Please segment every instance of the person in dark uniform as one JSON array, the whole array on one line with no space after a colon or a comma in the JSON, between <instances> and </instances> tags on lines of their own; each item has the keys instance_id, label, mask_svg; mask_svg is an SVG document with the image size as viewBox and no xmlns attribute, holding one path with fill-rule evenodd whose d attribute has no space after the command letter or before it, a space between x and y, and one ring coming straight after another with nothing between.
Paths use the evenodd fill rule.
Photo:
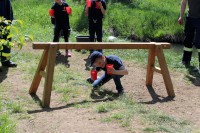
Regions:
<instances>
[{"instance_id":1,"label":"person in dark uniform","mask_svg":"<svg viewBox=\"0 0 200 133\"><path fill-rule=\"evenodd\" d=\"M128 70L127 70L119 57L114 55L104 56L103 55L101 52L97 51L93 51L93 52L89 57L91 61L90 64L90 66L96 66L96 70L99 71L102 69L102 70L106 72L99 78L94 81L93 84L93 90L95 90L97 89L104 84L110 80L113 79L116 86L116 90L117 90L119 95L122 95L124 93L124 89L121 83L121 82L120 78L128 74ZM113 68L109 69L106 68L107 63L108 64L112 64L113 66Z\"/></svg>"},{"instance_id":2,"label":"person in dark uniform","mask_svg":"<svg viewBox=\"0 0 200 133\"><path fill-rule=\"evenodd\" d=\"M55 3L54 3L49 11L51 17L54 18L55 18L55 22L54 35L53 42L59 42L59 39L61 30L63 31L64 37L65 42L68 42L70 28L69 20L69 16L71 13L71 9L69 5L65 2L61 0L55 0ZM66 51L66 55L67 57L71 57L71 55L68 51L67 49Z\"/></svg>"},{"instance_id":3,"label":"person in dark uniform","mask_svg":"<svg viewBox=\"0 0 200 133\"><path fill-rule=\"evenodd\" d=\"M91 42L94 42L95 40L95 34L96 32L97 40L98 42L102 42L102 24L103 24L102 20L104 16L104 15L106 12L106 4L104 0L87 0L86 4L85 15L88 16L89 26L89 34L90 38L89 36ZM92 50L91 49L90 54L94 51ZM98 50L98 51L103 52L102 50Z\"/></svg>"},{"instance_id":4,"label":"person in dark uniform","mask_svg":"<svg viewBox=\"0 0 200 133\"><path fill-rule=\"evenodd\" d=\"M10 0L0 0L0 16L3 17L8 20L12 21L13 19L13 12L11 2ZM10 51L11 53L11 48L7 47L8 46L3 46L3 50L1 51L0 52L2 66L9 67L17 67L17 64L13 62L12 62L10 58L11 58ZM0 39L4 39L6 40L8 35L7 35L5 36L4 36L1 38ZM8 40L11 41L11 39Z\"/></svg>"},{"instance_id":5,"label":"person in dark uniform","mask_svg":"<svg viewBox=\"0 0 200 133\"><path fill-rule=\"evenodd\" d=\"M189 10L188 9L188 14L186 18L185 28L184 33L185 31L184 47L183 51L182 64L184 64L186 66L190 66L191 56L192 58L193 45L195 46L198 52L199 66L198 70L199 69L200 71L200 0L182 0L181 7L180 16L178 20L178 23L181 25L183 25L184 21L184 14L186 7L187 3L188 4Z\"/></svg>"}]
</instances>

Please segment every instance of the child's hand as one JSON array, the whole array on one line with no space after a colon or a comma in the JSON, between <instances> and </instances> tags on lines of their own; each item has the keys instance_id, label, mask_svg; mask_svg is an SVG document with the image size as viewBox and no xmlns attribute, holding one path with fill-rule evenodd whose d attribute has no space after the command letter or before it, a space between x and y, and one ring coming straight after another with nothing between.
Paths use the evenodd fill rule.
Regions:
<instances>
[{"instance_id":1,"label":"child's hand","mask_svg":"<svg viewBox=\"0 0 200 133\"><path fill-rule=\"evenodd\" d=\"M112 68L109 68L107 73L112 74L116 71L115 70L112 66Z\"/></svg>"}]
</instances>

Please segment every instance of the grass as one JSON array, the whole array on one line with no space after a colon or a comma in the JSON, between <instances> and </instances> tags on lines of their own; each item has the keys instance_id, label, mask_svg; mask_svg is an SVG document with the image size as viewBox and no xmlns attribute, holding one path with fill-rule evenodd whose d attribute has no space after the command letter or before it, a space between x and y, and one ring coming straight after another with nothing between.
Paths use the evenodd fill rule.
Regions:
<instances>
[{"instance_id":1,"label":"grass","mask_svg":"<svg viewBox=\"0 0 200 133\"><path fill-rule=\"evenodd\" d=\"M128 96L120 97L116 97L113 92L108 91L108 88L102 88L98 93L100 98L102 99L98 102L91 98L91 93L89 88L91 88L90 84L85 82L85 77L84 73L77 72L76 68L72 67L68 68L66 72L66 66L62 64L57 64L55 68L55 73L53 85L53 91L57 92L57 93L61 94L60 101L65 102L66 104L75 108L86 108L93 109L94 112L103 114L101 121L104 122L114 122L118 123L123 127L133 132L138 130L146 132L172 132L176 131L182 133L188 132L192 132L192 125L188 122L167 115L160 112L156 110L152 110L143 105L136 103L132 98ZM41 55L41 52L37 53L22 51L15 57L18 62L20 62L20 66L17 70L23 72L23 77L24 82L30 82L33 77L39 61L39 55ZM23 113L23 109L20 108L20 104L15 106L7 103L8 108L12 108L11 113ZM144 127L141 129L137 129L133 123L138 123ZM31 106L26 103L24 108ZM27 117L22 117L25 119L30 119ZM116 53L124 54L119 52L118 52Z\"/></svg>"},{"instance_id":2,"label":"grass","mask_svg":"<svg viewBox=\"0 0 200 133\"><path fill-rule=\"evenodd\" d=\"M16 126L15 121L13 117L20 113L22 113L24 110L21 103L18 101L11 99L7 98L6 91L6 85L1 83L0 90L0 95L1 93L0 98L0 132L3 133L13 133L15 132L15 128Z\"/></svg>"},{"instance_id":3,"label":"grass","mask_svg":"<svg viewBox=\"0 0 200 133\"><path fill-rule=\"evenodd\" d=\"M101 95L104 95L104 99L100 102L95 102L90 96L90 85L86 83L83 73L78 72L72 68L69 68L66 72L66 67L62 64L57 64L55 70L56 71L53 84L53 90L61 95L60 100L69 104L71 103L74 108L90 108L94 109L94 112L104 114L102 121L107 122L117 122L122 126L134 132L135 130L134 121L145 128L137 130L146 132L174 132L187 133L192 132L192 125L185 121L169 116L158 111L149 109L143 105L136 103L132 98L128 96L117 98L111 93L105 90L100 90ZM108 35L111 35L110 30L111 29L115 30L113 34L126 39L134 35L136 35L140 40L147 39L164 39L165 35L175 36L183 31L182 27L178 27L176 23L179 10L178 11L179 2L172 0L168 0L163 2L156 0L127 0L121 1L112 0L107 2L108 4L108 10L104 22L104 41ZM53 27L50 22L48 14L48 10L53 1L49 0L17 0L19 1L13 0L13 3L15 18L23 20L24 24L21 30L22 34L29 34L34 36L34 41L52 41L53 31ZM18 99L17 102L9 99L5 99L5 95L1 95L10 87L1 85L0 88L0 132L15 132L15 120L12 119L14 114L24 114L26 108L36 103L32 102L23 102L28 99L23 97ZM20 64L17 70L23 73L22 78L23 82L31 82L35 73L41 54L41 52L36 52L21 50L12 60ZM72 33L70 37L70 41L75 41L75 36L80 35L87 35L87 20L83 15L84 4L83 2L68 0L69 4L72 6L73 14L70 19L72 29ZM114 54L119 56L123 59L135 63L147 64L147 50L106 50L104 54ZM182 51L180 51L181 46L177 48L173 46L173 50L165 50L166 59L170 69L188 72L177 63L180 62ZM192 63L197 67L197 58L193 58ZM20 91L28 91L24 88ZM30 119L26 116L22 118ZM123 39L118 41L124 41Z\"/></svg>"},{"instance_id":4,"label":"grass","mask_svg":"<svg viewBox=\"0 0 200 133\"><path fill-rule=\"evenodd\" d=\"M183 34L183 28L177 24L177 19L179 15L180 2L175 0L157 1L159 0L130 0L126 1L122 0L109 0L111 1L106 0L107 6L107 12L105 16L103 28L104 34L104 38L112 34L124 38L135 38L141 40L148 40L146 39L161 41L176 41L180 42L180 38ZM17 1L13 1L14 13L16 19L20 19L24 21L24 27L22 31L25 34L30 34L34 36L36 41L52 41L53 31L53 26L50 21L50 18L48 14L48 11L52 4L53 0L45 0L41 1L35 0L21 0ZM72 34L76 35L75 31L81 33L88 35L88 30L87 32L88 26L87 19L84 15L84 1L67 0L67 1L72 8L73 12L70 18L71 30L72 28ZM112 28L113 32L109 32ZM51 36L51 38L48 37Z\"/></svg>"},{"instance_id":5,"label":"grass","mask_svg":"<svg viewBox=\"0 0 200 133\"><path fill-rule=\"evenodd\" d=\"M160 112L156 110L152 110L143 105L136 103L132 98L128 96L120 97L116 97L114 93L108 91L108 88L103 88L98 92L101 98L99 102L91 98L90 89L91 85L85 82L85 77L84 73L77 72L76 68L72 67L68 68L66 72L66 66L62 64L57 64L55 68L55 74L53 84L53 91L57 92L57 93L61 94L60 100L70 106L77 108L86 108L93 109L94 112L103 114L101 121L104 122L114 122L118 123L123 127L132 132L139 130L139 131L150 132L168 132L172 133L172 132L176 131L180 133L185 133L186 130L187 133L192 132L192 125L188 122L167 115ZM41 52L27 52L24 50L18 54L15 58L20 65L17 71L23 72L23 77L24 82L31 82L38 63ZM31 106L36 103L26 103L20 104L15 102L9 101L3 102L5 104L7 112L14 114L19 113L24 115L24 108L27 108ZM141 129L137 129L133 123L138 123L144 127ZM29 117L23 116L22 119L29 119ZM25 100L19 97L18 101ZM12 126L14 122L11 121ZM10 119L9 115L7 119ZM24 107L22 109L22 104Z\"/></svg>"},{"instance_id":6,"label":"grass","mask_svg":"<svg viewBox=\"0 0 200 133\"><path fill-rule=\"evenodd\" d=\"M143 105L139 104L138 104L131 98L126 96L121 98L116 101L109 102L105 102L104 104L97 105L98 112L102 114L101 110L105 108L107 108L106 109L107 117L102 118L103 123L104 122L112 122L114 121L119 123L122 127L126 127L128 129L133 132L137 132L138 129L137 126L140 127L140 124L146 125L142 130L146 132L165 132L172 133L176 132L181 133L187 133L192 132L192 128L189 122L172 117L165 114L156 110L149 109ZM133 121L138 124L139 125L135 125L134 126ZM115 108L112 107L115 106Z\"/></svg>"}]
</instances>

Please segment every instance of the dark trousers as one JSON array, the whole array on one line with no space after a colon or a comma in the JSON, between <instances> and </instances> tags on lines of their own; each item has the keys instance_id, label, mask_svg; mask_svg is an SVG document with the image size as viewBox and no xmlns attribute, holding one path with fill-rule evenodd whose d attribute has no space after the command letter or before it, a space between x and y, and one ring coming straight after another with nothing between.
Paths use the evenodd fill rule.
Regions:
<instances>
[{"instance_id":1,"label":"dark trousers","mask_svg":"<svg viewBox=\"0 0 200 133\"><path fill-rule=\"evenodd\" d=\"M199 60L200 63L200 18L195 18L187 17L186 20L185 28L184 33L185 31L184 47L184 51L182 61L188 63L186 62L190 62L191 60L192 53L192 49L193 45L197 48L198 52Z\"/></svg>"},{"instance_id":2,"label":"dark trousers","mask_svg":"<svg viewBox=\"0 0 200 133\"><path fill-rule=\"evenodd\" d=\"M94 42L95 40L95 33L97 37L97 39L98 42L102 42L102 19L89 19L89 30L90 42ZM102 53L102 50L101 49L97 50ZM91 50L90 53L91 53L95 50Z\"/></svg>"},{"instance_id":3,"label":"dark trousers","mask_svg":"<svg viewBox=\"0 0 200 133\"><path fill-rule=\"evenodd\" d=\"M59 39L61 35L61 30L63 33L65 42L66 42L70 41L68 40L70 33L70 29L66 27L55 26L54 31L54 37L53 42L59 42ZM68 52L68 50L65 51Z\"/></svg>"},{"instance_id":4,"label":"dark trousers","mask_svg":"<svg viewBox=\"0 0 200 133\"><path fill-rule=\"evenodd\" d=\"M10 60L10 56L11 48L6 47L8 46L3 46L3 50L1 52L0 50L1 58L1 62L9 61Z\"/></svg>"},{"instance_id":5,"label":"dark trousers","mask_svg":"<svg viewBox=\"0 0 200 133\"><path fill-rule=\"evenodd\" d=\"M101 77L94 81L93 86L94 89L100 87L101 86L110 80L113 79L116 86L117 91L122 91L123 90L123 86L122 86L120 78L124 76L120 75L109 75L105 73L101 76Z\"/></svg>"},{"instance_id":6,"label":"dark trousers","mask_svg":"<svg viewBox=\"0 0 200 133\"><path fill-rule=\"evenodd\" d=\"M55 26L54 31L54 37L53 42L59 42L59 41L61 30L63 31L64 37L65 42L66 42L70 41L68 40L70 32L70 29L63 27Z\"/></svg>"}]
</instances>

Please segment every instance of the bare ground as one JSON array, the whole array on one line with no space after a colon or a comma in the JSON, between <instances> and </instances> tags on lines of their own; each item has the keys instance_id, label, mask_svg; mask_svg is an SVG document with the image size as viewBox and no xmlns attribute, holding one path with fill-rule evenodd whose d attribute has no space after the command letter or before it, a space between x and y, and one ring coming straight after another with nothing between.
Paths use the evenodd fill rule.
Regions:
<instances>
[{"instance_id":1,"label":"bare ground","mask_svg":"<svg viewBox=\"0 0 200 133\"><path fill-rule=\"evenodd\" d=\"M200 96L199 79L194 79L193 84L189 84L185 82L185 77L183 74L176 72L171 72L171 76L173 83L176 97L172 99L166 96L167 94L162 77L159 73L154 75L153 87L147 88L145 84L146 70L143 66L125 61L124 63L129 71L129 75L122 78L122 83L125 89L125 93L134 97L134 99L138 102L146 105L150 108L158 109L170 115L183 119L190 121L197 129L200 124L200 99L199 101ZM43 109L36 103L31 106L31 108L27 108L30 119L20 119L17 123L17 131L15 131L19 133L26 132L53 133L55 132L72 133L76 132L81 133L123 133L130 132L116 123L103 123L99 120L102 116L102 114L95 113L91 108L80 108L82 109L75 108L69 103L67 104L60 101L60 94L53 91L51 98L51 108L47 109ZM4 70L0 74L0 81L3 82L10 83L9 88L9 96L14 98L21 97L27 99L31 101L37 100L37 97L33 98L27 93L32 82L25 82L23 79L23 75L15 69L9 69L7 73L5 68L1 68ZM72 56L69 60L70 62L70 66L75 70L80 71L85 74L85 78L89 77L89 72L84 70L85 64L86 63L82 60L88 56L76 52L73 52ZM37 94L40 100L42 97L43 86L40 85ZM116 91L113 82L108 82L110 83L105 85L110 88L114 91ZM138 124L138 132L142 132L139 128L142 128L140 124ZM26 91L22 91L25 87ZM73 99L71 102L73 103Z\"/></svg>"}]
</instances>

